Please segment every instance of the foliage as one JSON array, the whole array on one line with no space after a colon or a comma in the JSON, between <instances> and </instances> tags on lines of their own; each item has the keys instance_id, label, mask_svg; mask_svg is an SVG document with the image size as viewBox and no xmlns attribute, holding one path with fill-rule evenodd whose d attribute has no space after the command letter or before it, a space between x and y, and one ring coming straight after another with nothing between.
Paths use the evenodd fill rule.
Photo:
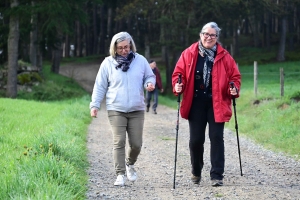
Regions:
<instances>
[{"instance_id":1,"label":"foliage","mask_svg":"<svg viewBox=\"0 0 300 200\"><path fill-rule=\"evenodd\" d=\"M18 78L18 82L22 85L29 84L35 82L41 82L43 81L42 77L36 72L32 72L34 73L26 73L20 74L16 77Z\"/></svg>"},{"instance_id":2,"label":"foliage","mask_svg":"<svg viewBox=\"0 0 300 200\"><path fill-rule=\"evenodd\" d=\"M35 100L40 101L50 101L63 100L76 97L80 97L86 93L75 81L69 78L61 76L58 75L50 72L50 66L46 65L44 68L43 74L42 74L45 80L46 81L44 81L38 85L33 86L31 92L25 91L20 91L17 97L19 99Z\"/></svg>"},{"instance_id":3,"label":"foliage","mask_svg":"<svg viewBox=\"0 0 300 200\"><path fill-rule=\"evenodd\" d=\"M43 103L34 101L20 100L16 100L0 98L0 110L3 115L0 116L0 171L1 175L0 184L0 199L85 199L86 187L87 178L86 174L87 164L86 156L87 150L85 145L87 126L91 122L86 107L89 101L89 97L85 96L78 99L72 99L65 101Z\"/></svg>"}]
</instances>

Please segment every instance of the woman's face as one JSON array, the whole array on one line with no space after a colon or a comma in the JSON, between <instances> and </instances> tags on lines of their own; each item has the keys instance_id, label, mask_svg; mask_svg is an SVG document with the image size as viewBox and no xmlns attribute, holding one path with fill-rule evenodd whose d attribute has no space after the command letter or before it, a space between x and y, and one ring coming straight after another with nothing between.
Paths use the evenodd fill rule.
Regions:
<instances>
[{"instance_id":1,"label":"woman's face","mask_svg":"<svg viewBox=\"0 0 300 200\"><path fill-rule=\"evenodd\" d=\"M123 56L123 57L127 57L130 51L130 42L127 40L123 40L125 41L119 42L116 46L116 50L117 54Z\"/></svg>"},{"instance_id":2,"label":"woman's face","mask_svg":"<svg viewBox=\"0 0 300 200\"><path fill-rule=\"evenodd\" d=\"M216 35L216 30L212 28L208 27L207 28L203 30L200 34L200 39L202 43L202 44L205 48L210 49L215 45L217 41L218 35Z\"/></svg>"}]
</instances>

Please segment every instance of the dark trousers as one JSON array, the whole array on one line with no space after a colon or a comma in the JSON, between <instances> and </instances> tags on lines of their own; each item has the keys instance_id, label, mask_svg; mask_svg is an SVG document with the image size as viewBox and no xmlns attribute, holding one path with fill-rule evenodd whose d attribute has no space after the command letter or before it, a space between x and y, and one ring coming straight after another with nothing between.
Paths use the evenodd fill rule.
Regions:
<instances>
[{"instance_id":1,"label":"dark trousers","mask_svg":"<svg viewBox=\"0 0 300 200\"><path fill-rule=\"evenodd\" d=\"M213 107L211 99L207 100L199 99L194 97L188 120L189 121L190 137L189 146L190 150L190 154L192 169L192 174L196 176L201 176L201 171L203 167L204 162L203 161L204 145L205 139L205 129L208 122L209 128L209 136L211 144L210 155L211 162L211 166L210 175L211 179L215 179L222 180L223 178L225 160L224 151L224 141L223 137L224 133L224 123L216 123L214 119Z\"/></svg>"},{"instance_id":2,"label":"dark trousers","mask_svg":"<svg viewBox=\"0 0 300 200\"><path fill-rule=\"evenodd\" d=\"M153 104L152 109L155 110L156 110L156 109L158 105L158 89L156 86L155 89L152 91L151 92L147 91L146 94L146 102L148 109L150 106L150 104L152 96L153 94Z\"/></svg>"}]
</instances>

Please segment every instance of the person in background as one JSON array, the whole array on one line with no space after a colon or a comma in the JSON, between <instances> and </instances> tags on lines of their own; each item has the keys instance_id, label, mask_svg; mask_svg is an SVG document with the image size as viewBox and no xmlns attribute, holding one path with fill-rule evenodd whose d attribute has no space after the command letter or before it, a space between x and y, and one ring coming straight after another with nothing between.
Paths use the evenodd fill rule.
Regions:
<instances>
[{"instance_id":1,"label":"person in background","mask_svg":"<svg viewBox=\"0 0 300 200\"><path fill-rule=\"evenodd\" d=\"M153 103L154 101L152 108L154 114L157 114L157 111L156 111L158 104L158 91L160 90L161 94L164 91L162 86L162 82L160 72L156 65L156 62L153 60L152 59L149 63L152 70L156 77L156 82L155 89L152 91L146 91L146 96L147 106L146 111L149 112L150 104L152 97L153 94Z\"/></svg>"},{"instance_id":2,"label":"person in background","mask_svg":"<svg viewBox=\"0 0 300 200\"><path fill-rule=\"evenodd\" d=\"M137 175L134 166L140 153L143 141L144 113L145 108L144 95L144 89L152 92L155 88L155 76L152 71L147 60L141 55L136 52L136 48L133 38L126 32L121 32L114 35L111 41L109 52L110 56L106 57L101 64L96 78L91 98L90 106L90 116L96 117L102 101L106 96L106 107L113 137L113 149L114 165L117 178L113 185L118 186L124 186L126 179L126 174L129 181L136 181ZM125 149L126 139L126 132L128 137L129 147L126 155Z\"/></svg>"},{"instance_id":3,"label":"person in background","mask_svg":"<svg viewBox=\"0 0 300 200\"><path fill-rule=\"evenodd\" d=\"M232 97L239 97L239 91L241 84L241 75L235 62L231 55L222 47L218 40L221 30L215 22L210 22L204 25L199 35L200 39L189 47L183 51L176 65L172 75L172 79L173 93L176 95L183 94L183 98L181 103L180 110L181 117L188 120L190 136L189 144L191 164L191 179L193 183L198 184L201 180L201 174L204 162L203 158L206 126L208 122L208 132L211 144L210 152L211 164L210 176L212 186L222 186L225 160L224 151L224 142L223 138L224 132L224 124L229 121L232 115L231 101ZM180 74L182 77L182 82L178 84L178 78ZM231 81L234 85L233 89L230 85Z\"/></svg>"}]
</instances>

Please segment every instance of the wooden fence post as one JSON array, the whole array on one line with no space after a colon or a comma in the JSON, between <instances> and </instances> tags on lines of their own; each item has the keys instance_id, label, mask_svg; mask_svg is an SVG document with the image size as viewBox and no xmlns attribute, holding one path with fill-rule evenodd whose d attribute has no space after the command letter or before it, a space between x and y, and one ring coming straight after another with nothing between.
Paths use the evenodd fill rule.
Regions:
<instances>
[{"instance_id":1,"label":"wooden fence post","mask_svg":"<svg viewBox=\"0 0 300 200\"><path fill-rule=\"evenodd\" d=\"M285 96L284 95L284 72L283 68L280 68L280 85L281 97Z\"/></svg>"},{"instance_id":2,"label":"wooden fence post","mask_svg":"<svg viewBox=\"0 0 300 200\"><path fill-rule=\"evenodd\" d=\"M254 61L254 92L256 98L257 95L257 61Z\"/></svg>"}]
</instances>

